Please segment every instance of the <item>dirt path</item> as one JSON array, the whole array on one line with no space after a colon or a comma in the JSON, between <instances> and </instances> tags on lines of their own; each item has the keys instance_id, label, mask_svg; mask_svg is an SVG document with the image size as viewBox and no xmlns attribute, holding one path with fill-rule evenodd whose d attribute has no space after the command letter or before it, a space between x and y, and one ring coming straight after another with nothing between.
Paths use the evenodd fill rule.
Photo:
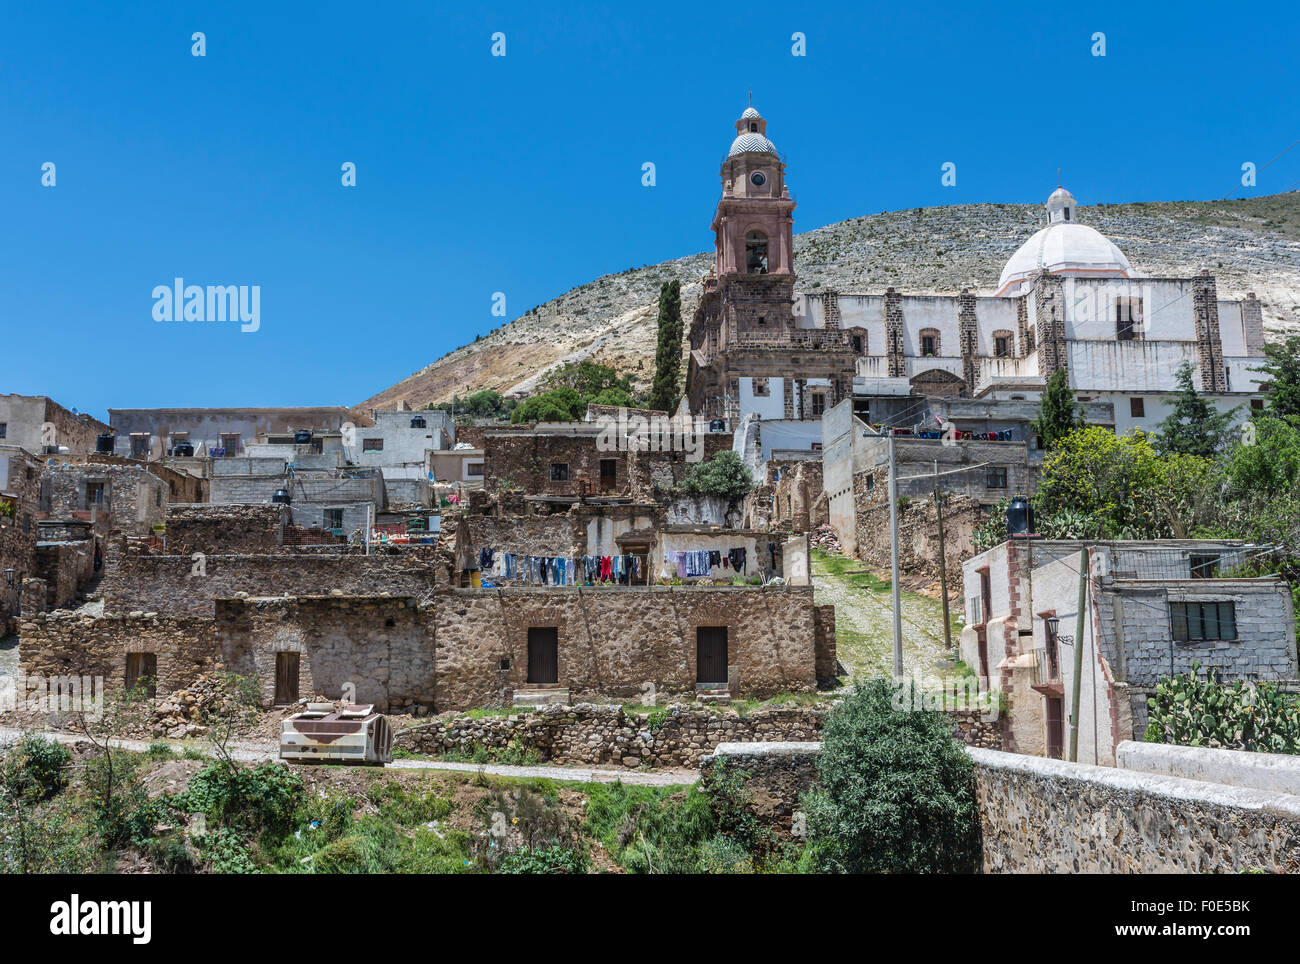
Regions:
<instances>
[{"instance_id":1,"label":"dirt path","mask_svg":"<svg viewBox=\"0 0 1300 964\"><path fill-rule=\"evenodd\" d=\"M685 786L698 782L699 772L683 769L643 770L547 765L524 766L446 762L407 758L395 760L384 768L409 770L414 769L467 772L522 779L546 779L587 783L619 783L647 786ZM156 743L166 743L179 752L187 749L211 757L215 755L211 746L201 741L182 742L162 740L113 739L112 745L121 749L143 753ZM242 741L231 743L232 757L242 762L278 761L278 750L274 744ZM40 734L65 746L87 741L84 735L66 732L44 731ZM0 727L0 744L16 741L24 736L24 732L16 728Z\"/></svg>"},{"instance_id":2,"label":"dirt path","mask_svg":"<svg viewBox=\"0 0 1300 964\"><path fill-rule=\"evenodd\" d=\"M833 604L836 608L836 641L838 658L856 679L893 675L892 611L889 584L872 575L850 575L867 567L856 559L817 550L813 552L813 579L817 604ZM910 675L947 675L952 671L936 666L945 656L941 602L919 594L903 591L902 596L904 670ZM957 638L958 628L953 626L953 640Z\"/></svg>"}]
</instances>

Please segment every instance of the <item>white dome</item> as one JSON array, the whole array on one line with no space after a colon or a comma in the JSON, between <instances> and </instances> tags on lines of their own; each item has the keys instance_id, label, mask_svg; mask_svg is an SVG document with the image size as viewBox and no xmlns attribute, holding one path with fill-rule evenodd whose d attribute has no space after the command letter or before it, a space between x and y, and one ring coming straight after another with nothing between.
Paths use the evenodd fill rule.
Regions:
<instances>
[{"instance_id":1,"label":"white dome","mask_svg":"<svg viewBox=\"0 0 1300 964\"><path fill-rule=\"evenodd\" d=\"M1012 255L1000 275L997 295L1017 295L1021 283L1045 269L1054 274L1083 277L1132 277L1134 273L1128 260L1116 245L1095 229L1079 223L1057 221L1038 231Z\"/></svg>"},{"instance_id":2,"label":"white dome","mask_svg":"<svg viewBox=\"0 0 1300 964\"><path fill-rule=\"evenodd\" d=\"M765 153L778 157L778 153L772 142L763 135L755 132L747 132L739 135L733 142L728 153L728 158L744 153Z\"/></svg>"}]
</instances>

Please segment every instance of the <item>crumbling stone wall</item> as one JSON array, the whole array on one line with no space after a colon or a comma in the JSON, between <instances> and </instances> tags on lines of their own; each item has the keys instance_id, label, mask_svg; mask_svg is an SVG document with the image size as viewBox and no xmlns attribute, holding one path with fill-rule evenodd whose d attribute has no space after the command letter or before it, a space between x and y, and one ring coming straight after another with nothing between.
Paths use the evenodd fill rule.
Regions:
<instances>
[{"instance_id":1,"label":"crumbling stone wall","mask_svg":"<svg viewBox=\"0 0 1300 964\"><path fill-rule=\"evenodd\" d=\"M6 634L19 610L19 589L23 579L34 576L37 568L36 551L38 528L36 521L40 502L41 466L37 460L21 449L5 446L0 448L0 502L5 503L0 508L0 570L14 569L14 585L10 586L7 579L0 575L0 634Z\"/></svg>"},{"instance_id":2,"label":"crumbling stone wall","mask_svg":"<svg viewBox=\"0 0 1300 964\"><path fill-rule=\"evenodd\" d=\"M200 617L165 615L97 616L63 611L24 617L21 623L20 668L29 676L102 675L106 694L125 688L127 653L152 653L157 655L157 692L160 696L188 686L199 675L216 668L216 650L213 620Z\"/></svg>"},{"instance_id":3,"label":"crumbling stone wall","mask_svg":"<svg viewBox=\"0 0 1300 964\"><path fill-rule=\"evenodd\" d=\"M796 532L808 532L813 526L813 505L823 490L822 460L799 459L795 460L769 461L767 471L767 483L771 488L771 510L770 521L773 526Z\"/></svg>"},{"instance_id":4,"label":"crumbling stone wall","mask_svg":"<svg viewBox=\"0 0 1300 964\"><path fill-rule=\"evenodd\" d=\"M706 790L716 785L724 772L743 775L752 810L761 822L775 830L780 837L788 839L795 835L794 823L800 796L816 782L820 742L727 742L702 759L701 785Z\"/></svg>"},{"instance_id":5,"label":"crumbling stone wall","mask_svg":"<svg viewBox=\"0 0 1300 964\"><path fill-rule=\"evenodd\" d=\"M450 560L434 546L411 546L389 553L358 554L325 552L237 554L207 554L199 560L189 555L136 555L123 553L116 542L110 542L105 564L106 575L102 584L106 613L141 611L197 615L213 613L213 600L243 593L252 596L298 596L327 594L337 589L347 595L387 593L421 598L447 580Z\"/></svg>"},{"instance_id":6,"label":"crumbling stone wall","mask_svg":"<svg viewBox=\"0 0 1300 964\"><path fill-rule=\"evenodd\" d=\"M54 516L71 516L97 508L102 518L106 518L113 529L135 536L145 536L164 523L169 490L167 483L138 464L123 461L111 462L90 461L75 463L53 460L47 464L46 477L48 484L50 513ZM103 502L92 502L88 497L88 485L102 485Z\"/></svg>"},{"instance_id":7,"label":"crumbling stone wall","mask_svg":"<svg viewBox=\"0 0 1300 964\"><path fill-rule=\"evenodd\" d=\"M218 554L237 554L273 551L284 545L285 527L291 523L291 509L281 504L170 504L166 516L166 545L169 552L187 556L195 552Z\"/></svg>"},{"instance_id":8,"label":"crumbling stone wall","mask_svg":"<svg viewBox=\"0 0 1300 964\"><path fill-rule=\"evenodd\" d=\"M938 519L932 499L912 499L902 504L898 514L900 570L937 580L939 574L938 555ZM871 490L865 489L865 480L871 473L860 473L854 477L855 497L857 501L856 524L857 557L872 566L889 567L891 560L890 524L886 482L878 479ZM969 496L948 494L944 499L944 547L949 585L954 586L960 581L963 561L974 556L973 533L986 517L980 504Z\"/></svg>"},{"instance_id":9,"label":"crumbling stone wall","mask_svg":"<svg viewBox=\"0 0 1300 964\"><path fill-rule=\"evenodd\" d=\"M323 596L277 599L255 598L219 600L216 605L216 640L227 668L241 675L255 676L261 684L263 705L274 704L277 652L299 653L299 697L322 694L335 699L349 694L358 703L372 703L383 712L434 705L434 653L429 641L429 615L420 609L414 599L379 596Z\"/></svg>"},{"instance_id":10,"label":"crumbling stone wall","mask_svg":"<svg viewBox=\"0 0 1300 964\"><path fill-rule=\"evenodd\" d=\"M546 706L505 717L454 717L397 734L396 743L414 752L435 755L484 748L490 750L510 749L535 753L540 761L556 764L617 765L697 768L704 756L720 744L734 741L817 740L825 711L814 708L773 708L742 715L734 711L674 704L652 713L628 713L622 705L578 704L569 706Z\"/></svg>"},{"instance_id":11,"label":"crumbling stone wall","mask_svg":"<svg viewBox=\"0 0 1300 964\"><path fill-rule=\"evenodd\" d=\"M558 638L558 678L573 700L589 694L643 699L647 683L659 694L695 693L697 628L711 626L728 627L728 668L734 675L733 696L768 697L784 692L813 690L816 683L816 620L811 588L657 587L462 589L439 592L437 606L438 710L510 705L515 689L527 689L529 627L556 627Z\"/></svg>"},{"instance_id":12,"label":"crumbling stone wall","mask_svg":"<svg viewBox=\"0 0 1300 964\"><path fill-rule=\"evenodd\" d=\"M81 541L46 544L38 547L36 561L36 576L45 581L47 588L46 609L56 609L68 607L75 601L80 590L93 576L94 540Z\"/></svg>"}]
</instances>

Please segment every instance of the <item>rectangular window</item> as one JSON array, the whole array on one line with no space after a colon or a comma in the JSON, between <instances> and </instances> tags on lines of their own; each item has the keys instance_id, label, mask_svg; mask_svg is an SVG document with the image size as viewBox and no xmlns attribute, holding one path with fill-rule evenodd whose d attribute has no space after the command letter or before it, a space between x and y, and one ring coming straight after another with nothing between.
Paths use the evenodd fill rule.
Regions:
<instances>
[{"instance_id":1,"label":"rectangular window","mask_svg":"<svg viewBox=\"0 0 1300 964\"><path fill-rule=\"evenodd\" d=\"M754 397L770 397L769 379L765 378L754 378L752 381L752 392Z\"/></svg>"},{"instance_id":2,"label":"rectangular window","mask_svg":"<svg viewBox=\"0 0 1300 964\"><path fill-rule=\"evenodd\" d=\"M936 355L936 340L934 336L930 335L923 335L921 338L921 354L926 357Z\"/></svg>"},{"instance_id":3,"label":"rectangular window","mask_svg":"<svg viewBox=\"0 0 1300 964\"><path fill-rule=\"evenodd\" d=\"M131 435L131 458L143 460L148 458L151 448L151 436L147 435Z\"/></svg>"},{"instance_id":4,"label":"rectangular window","mask_svg":"<svg viewBox=\"0 0 1300 964\"><path fill-rule=\"evenodd\" d=\"M94 505L102 505L104 502L104 483L100 482L86 483L86 503L87 507Z\"/></svg>"},{"instance_id":5,"label":"rectangular window","mask_svg":"<svg viewBox=\"0 0 1300 964\"><path fill-rule=\"evenodd\" d=\"M811 414L815 417L819 417L824 414L826 403L826 394L819 392L811 394L810 398L811 404Z\"/></svg>"},{"instance_id":6,"label":"rectangular window","mask_svg":"<svg viewBox=\"0 0 1300 964\"><path fill-rule=\"evenodd\" d=\"M1130 415L1134 418L1140 418L1145 417L1144 403L1144 399L1140 397L1130 397Z\"/></svg>"},{"instance_id":7,"label":"rectangular window","mask_svg":"<svg viewBox=\"0 0 1300 964\"><path fill-rule=\"evenodd\" d=\"M367 438L363 440L362 452L374 452L383 451L385 441L381 438Z\"/></svg>"},{"instance_id":8,"label":"rectangular window","mask_svg":"<svg viewBox=\"0 0 1300 964\"><path fill-rule=\"evenodd\" d=\"M1191 579L1207 579L1216 578L1219 573L1219 554L1190 554L1189 559Z\"/></svg>"},{"instance_id":9,"label":"rectangular window","mask_svg":"<svg viewBox=\"0 0 1300 964\"><path fill-rule=\"evenodd\" d=\"M1263 411L1265 407L1264 399L1254 398L1250 400L1250 409L1253 411ZM0 426L0 437L3 437L3 426Z\"/></svg>"},{"instance_id":10,"label":"rectangular window","mask_svg":"<svg viewBox=\"0 0 1300 964\"><path fill-rule=\"evenodd\" d=\"M1116 326L1117 338L1121 340L1133 340L1139 336L1142 323L1142 299L1138 297L1122 297L1116 299Z\"/></svg>"},{"instance_id":11,"label":"rectangular window","mask_svg":"<svg viewBox=\"0 0 1300 964\"><path fill-rule=\"evenodd\" d=\"M225 457L235 457L238 452L241 436L238 434L221 434L221 447Z\"/></svg>"},{"instance_id":12,"label":"rectangular window","mask_svg":"<svg viewBox=\"0 0 1300 964\"><path fill-rule=\"evenodd\" d=\"M1231 602L1184 602L1169 604L1172 636L1176 642L1193 642L1207 640L1233 640L1237 638L1235 620L1235 604Z\"/></svg>"},{"instance_id":13,"label":"rectangular window","mask_svg":"<svg viewBox=\"0 0 1300 964\"><path fill-rule=\"evenodd\" d=\"M1008 468L1004 466L992 466L987 469L986 484L987 488L996 488L1003 489L1008 487Z\"/></svg>"},{"instance_id":14,"label":"rectangular window","mask_svg":"<svg viewBox=\"0 0 1300 964\"><path fill-rule=\"evenodd\" d=\"M7 438L7 423L0 423L0 438Z\"/></svg>"},{"instance_id":15,"label":"rectangular window","mask_svg":"<svg viewBox=\"0 0 1300 964\"><path fill-rule=\"evenodd\" d=\"M1009 337L1005 336L997 336L995 339L995 357L1002 358L1006 358L1010 356Z\"/></svg>"},{"instance_id":16,"label":"rectangular window","mask_svg":"<svg viewBox=\"0 0 1300 964\"><path fill-rule=\"evenodd\" d=\"M324 509L324 527L333 530L338 530L343 528L344 524L344 510L340 508Z\"/></svg>"},{"instance_id":17,"label":"rectangular window","mask_svg":"<svg viewBox=\"0 0 1300 964\"><path fill-rule=\"evenodd\" d=\"M568 463L550 463L550 480L554 482L563 482L569 480L569 467Z\"/></svg>"},{"instance_id":18,"label":"rectangular window","mask_svg":"<svg viewBox=\"0 0 1300 964\"><path fill-rule=\"evenodd\" d=\"M126 655L126 688L129 693L139 688L143 690L146 696L152 698L156 696L157 660L157 655L153 653L133 652Z\"/></svg>"},{"instance_id":19,"label":"rectangular window","mask_svg":"<svg viewBox=\"0 0 1300 964\"><path fill-rule=\"evenodd\" d=\"M467 477L482 477L484 473L484 463L480 462L473 463L468 463L466 470Z\"/></svg>"}]
</instances>

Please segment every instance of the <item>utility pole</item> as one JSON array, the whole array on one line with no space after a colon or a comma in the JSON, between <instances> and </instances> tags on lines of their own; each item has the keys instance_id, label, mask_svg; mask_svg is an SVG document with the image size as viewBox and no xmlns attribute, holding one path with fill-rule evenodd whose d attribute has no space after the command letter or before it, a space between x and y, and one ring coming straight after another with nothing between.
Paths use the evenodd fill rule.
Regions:
<instances>
[{"instance_id":1,"label":"utility pole","mask_svg":"<svg viewBox=\"0 0 1300 964\"><path fill-rule=\"evenodd\" d=\"M893 621L894 675L897 680L903 678L903 662L899 573L898 497L895 452L895 433L892 426L885 426L888 432L889 482L888 490L890 513L891 545L891 586Z\"/></svg>"},{"instance_id":2,"label":"utility pole","mask_svg":"<svg viewBox=\"0 0 1300 964\"><path fill-rule=\"evenodd\" d=\"M1072 692L1070 720L1070 733L1069 762L1077 762L1078 740L1078 733L1080 718L1079 710L1081 694L1081 682L1083 663L1083 641L1085 621L1085 612L1090 564L1090 548L1085 545L1081 551L1080 576L1078 591L1078 606L1074 644Z\"/></svg>"},{"instance_id":3,"label":"utility pole","mask_svg":"<svg viewBox=\"0 0 1300 964\"><path fill-rule=\"evenodd\" d=\"M946 566L945 543L943 521L943 512L938 477L937 458L934 462L934 499L936 508L939 561L939 569L945 646L955 661L956 657L952 646Z\"/></svg>"}]
</instances>

